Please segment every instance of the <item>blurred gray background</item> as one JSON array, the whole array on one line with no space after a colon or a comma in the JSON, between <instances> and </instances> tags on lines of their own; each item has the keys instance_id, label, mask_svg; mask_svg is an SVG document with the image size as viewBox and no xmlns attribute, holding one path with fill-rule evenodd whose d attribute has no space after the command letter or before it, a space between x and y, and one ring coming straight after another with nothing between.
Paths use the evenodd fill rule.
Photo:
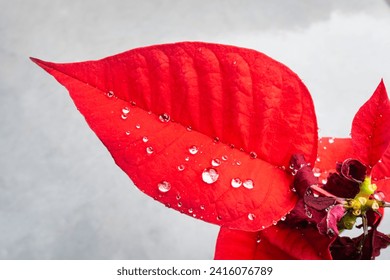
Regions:
<instances>
[{"instance_id":1,"label":"blurred gray background","mask_svg":"<svg viewBox=\"0 0 390 280\"><path fill-rule=\"evenodd\" d=\"M155 44L189 40L216 42L256 49L287 65L301 77L311 92L316 106L321 136L343 136L349 135L352 118L359 107L368 99L382 78L390 89L390 1L380 0L354 0L240 1L158 0L154 1L52 0L0 0L0 259L212 259L218 227L193 219L167 208L141 193L115 164L110 155L87 125L74 106L65 89L27 58L32 56L51 61L66 62L96 59L137 47ZM381 229L390 234L390 212L388 212ZM380 258L390 260L390 248Z\"/></svg>"}]
</instances>

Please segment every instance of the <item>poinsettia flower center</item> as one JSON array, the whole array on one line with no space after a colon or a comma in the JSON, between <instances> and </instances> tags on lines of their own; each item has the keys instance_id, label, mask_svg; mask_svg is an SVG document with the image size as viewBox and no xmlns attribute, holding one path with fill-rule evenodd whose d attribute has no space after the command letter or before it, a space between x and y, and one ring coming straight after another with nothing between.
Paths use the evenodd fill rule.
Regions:
<instances>
[{"instance_id":1,"label":"poinsettia flower center","mask_svg":"<svg viewBox=\"0 0 390 280\"><path fill-rule=\"evenodd\" d=\"M352 229L356 222L357 217L361 217L365 219L367 212L371 210L377 213L378 209L385 206L385 202L381 199L385 197L375 196L375 191L377 190L377 186L371 182L371 176L366 176L362 183L360 183L359 187L359 191L357 195L351 199L346 199L344 206L346 213L342 219L339 225L340 229Z\"/></svg>"}]
</instances>

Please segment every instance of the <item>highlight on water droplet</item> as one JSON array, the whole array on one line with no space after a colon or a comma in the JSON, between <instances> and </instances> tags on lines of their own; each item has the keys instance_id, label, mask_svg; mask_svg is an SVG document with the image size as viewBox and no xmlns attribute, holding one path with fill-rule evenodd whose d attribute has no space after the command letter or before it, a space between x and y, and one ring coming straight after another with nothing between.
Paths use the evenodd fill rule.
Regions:
<instances>
[{"instance_id":1,"label":"highlight on water droplet","mask_svg":"<svg viewBox=\"0 0 390 280\"><path fill-rule=\"evenodd\" d=\"M126 131L125 133L127 136L130 135L130 131Z\"/></svg>"},{"instance_id":2,"label":"highlight on water droplet","mask_svg":"<svg viewBox=\"0 0 390 280\"><path fill-rule=\"evenodd\" d=\"M221 162L221 160L217 158L213 159L212 158L211 164L213 167L217 167L220 166Z\"/></svg>"},{"instance_id":3,"label":"highlight on water droplet","mask_svg":"<svg viewBox=\"0 0 390 280\"><path fill-rule=\"evenodd\" d=\"M191 126L187 126L186 130L187 128L187 131L191 132L192 131L192 127Z\"/></svg>"},{"instance_id":4,"label":"highlight on water droplet","mask_svg":"<svg viewBox=\"0 0 390 280\"><path fill-rule=\"evenodd\" d=\"M112 98L114 96L114 92L112 91L108 91L106 94L106 95L108 98Z\"/></svg>"},{"instance_id":5,"label":"highlight on water droplet","mask_svg":"<svg viewBox=\"0 0 390 280\"><path fill-rule=\"evenodd\" d=\"M332 137L328 139L328 142L331 144L333 144L335 140L335 139L336 138Z\"/></svg>"},{"instance_id":6,"label":"highlight on water droplet","mask_svg":"<svg viewBox=\"0 0 390 280\"><path fill-rule=\"evenodd\" d=\"M273 220L272 223L273 225L277 225L278 222L275 220Z\"/></svg>"},{"instance_id":7,"label":"highlight on water droplet","mask_svg":"<svg viewBox=\"0 0 390 280\"><path fill-rule=\"evenodd\" d=\"M127 115L126 114L122 114L121 117L124 121L125 120L127 119Z\"/></svg>"},{"instance_id":8,"label":"highlight on water droplet","mask_svg":"<svg viewBox=\"0 0 390 280\"><path fill-rule=\"evenodd\" d=\"M242 181L238 178L233 178L231 181L231 186L234 188L238 188L242 185Z\"/></svg>"},{"instance_id":9,"label":"highlight on water droplet","mask_svg":"<svg viewBox=\"0 0 390 280\"><path fill-rule=\"evenodd\" d=\"M284 217L280 217L282 218L279 220L284 221L286 220L286 216L282 216Z\"/></svg>"},{"instance_id":10,"label":"highlight on water droplet","mask_svg":"<svg viewBox=\"0 0 390 280\"><path fill-rule=\"evenodd\" d=\"M203 210L205 210L205 206L204 205L200 205L200 209Z\"/></svg>"},{"instance_id":11,"label":"highlight on water droplet","mask_svg":"<svg viewBox=\"0 0 390 280\"><path fill-rule=\"evenodd\" d=\"M147 155L148 153L149 155L153 153L154 151L153 147L150 146L146 148Z\"/></svg>"},{"instance_id":12,"label":"highlight on water droplet","mask_svg":"<svg viewBox=\"0 0 390 280\"><path fill-rule=\"evenodd\" d=\"M228 160L228 156L227 155L223 155L222 158L223 161L227 161Z\"/></svg>"},{"instance_id":13,"label":"highlight on water droplet","mask_svg":"<svg viewBox=\"0 0 390 280\"><path fill-rule=\"evenodd\" d=\"M236 159L235 163L237 166L241 166L241 161L237 160Z\"/></svg>"},{"instance_id":14,"label":"highlight on water droplet","mask_svg":"<svg viewBox=\"0 0 390 280\"><path fill-rule=\"evenodd\" d=\"M171 188L171 184L170 183L166 181L161 181L163 182L158 183L158 190L163 193L164 193L168 192Z\"/></svg>"},{"instance_id":15,"label":"highlight on water droplet","mask_svg":"<svg viewBox=\"0 0 390 280\"><path fill-rule=\"evenodd\" d=\"M215 218L219 221L223 220L222 219L222 216L219 215Z\"/></svg>"},{"instance_id":16,"label":"highlight on water droplet","mask_svg":"<svg viewBox=\"0 0 390 280\"><path fill-rule=\"evenodd\" d=\"M194 145L192 146L188 149L190 154L194 155L198 153L198 147Z\"/></svg>"},{"instance_id":17,"label":"highlight on water droplet","mask_svg":"<svg viewBox=\"0 0 390 280\"><path fill-rule=\"evenodd\" d=\"M217 143L221 140L220 139L219 137L214 137L214 138L213 142L216 143Z\"/></svg>"},{"instance_id":18,"label":"highlight on water droplet","mask_svg":"<svg viewBox=\"0 0 390 280\"><path fill-rule=\"evenodd\" d=\"M180 208L181 206L182 208L182 202L178 202L177 206Z\"/></svg>"},{"instance_id":19,"label":"highlight on water droplet","mask_svg":"<svg viewBox=\"0 0 390 280\"><path fill-rule=\"evenodd\" d=\"M243 186L248 189L252 189L254 188L254 184L253 180L249 179L247 179L243 182Z\"/></svg>"},{"instance_id":20,"label":"highlight on water droplet","mask_svg":"<svg viewBox=\"0 0 390 280\"><path fill-rule=\"evenodd\" d=\"M159 116L159 120L162 122L169 122L170 118L170 116L166 113L164 113Z\"/></svg>"},{"instance_id":21,"label":"highlight on water droplet","mask_svg":"<svg viewBox=\"0 0 390 280\"><path fill-rule=\"evenodd\" d=\"M137 124L134 126L138 129L142 128L141 127L141 125L139 124Z\"/></svg>"},{"instance_id":22,"label":"highlight on water droplet","mask_svg":"<svg viewBox=\"0 0 390 280\"><path fill-rule=\"evenodd\" d=\"M206 168L202 173L202 179L205 183L210 184L215 183L218 179L219 175L216 169L210 168Z\"/></svg>"},{"instance_id":23,"label":"highlight on water droplet","mask_svg":"<svg viewBox=\"0 0 390 280\"><path fill-rule=\"evenodd\" d=\"M146 136L145 135L142 139L143 142L146 143L149 141L148 137Z\"/></svg>"},{"instance_id":24,"label":"highlight on water droplet","mask_svg":"<svg viewBox=\"0 0 390 280\"><path fill-rule=\"evenodd\" d=\"M256 218L255 214L251 213L248 214L248 218L251 222L252 221Z\"/></svg>"},{"instance_id":25,"label":"highlight on water droplet","mask_svg":"<svg viewBox=\"0 0 390 280\"><path fill-rule=\"evenodd\" d=\"M327 179L323 179L322 178L321 183L325 185L327 183Z\"/></svg>"},{"instance_id":26,"label":"highlight on water droplet","mask_svg":"<svg viewBox=\"0 0 390 280\"><path fill-rule=\"evenodd\" d=\"M193 213L193 209L191 208L189 208L188 211L188 213L192 214Z\"/></svg>"}]
</instances>

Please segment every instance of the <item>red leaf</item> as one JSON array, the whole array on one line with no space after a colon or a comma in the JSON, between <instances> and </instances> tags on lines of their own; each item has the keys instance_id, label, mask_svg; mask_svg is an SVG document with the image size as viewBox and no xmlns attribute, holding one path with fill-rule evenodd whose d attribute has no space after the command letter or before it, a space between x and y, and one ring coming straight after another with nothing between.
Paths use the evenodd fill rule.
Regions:
<instances>
[{"instance_id":1,"label":"red leaf","mask_svg":"<svg viewBox=\"0 0 390 280\"><path fill-rule=\"evenodd\" d=\"M329 247L333 239L323 235L319 234L317 229L310 227L297 229L293 229L282 224L278 224L257 233L233 230L223 227L221 229L217 241L215 259L261 259L265 260L269 259L278 260L303 259L309 260L314 259L331 259Z\"/></svg>"},{"instance_id":2,"label":"red leaf","mask_svg":"<svg viewBox=\"0 0 390 280\"><path fill-rule=\"evenodd\" d=\"M291 179L277 166L286 166L292 154L299 152L304 154L308 161L314 162L317 142L317 129L313 105L308 91L296 75L283 65L256 51L229 46L203 43L179 43L140 48L100 60L75 63L59 64L32 59L52 75L69 90L71 97L91 128L108 148L117 164L128 174L138 188L168 206L205 221L236 228L254 231L269 225L292 209L296 199L289 189ZM234 184L243 184L238 188L231 188L231 181L237 178Z\"/></svg>"},{"instance_id":3,"label":"red leaf","mask_svg":"<svg viewBox=\"0 0 390 280\"><path fill-rule=\"evenodd\" d=\"M375 165L385 152L389 145L390 141L390 102L383 81L381 81L371 98L361 107L355 116L352 125L352 142L356 156L362 161L372 167Z\"/></svg>"}]
</instances>

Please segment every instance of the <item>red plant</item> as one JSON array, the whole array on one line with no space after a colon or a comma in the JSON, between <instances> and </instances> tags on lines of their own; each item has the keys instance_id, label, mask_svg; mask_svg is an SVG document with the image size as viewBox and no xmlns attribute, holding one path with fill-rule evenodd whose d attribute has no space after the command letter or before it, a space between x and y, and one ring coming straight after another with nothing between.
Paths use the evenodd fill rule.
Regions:
<instances>
[{"instance_id":1,"label":"red plant","mask_svg":"<svg viewBox=\"0 0 390 280\"><path fill-rule=\"evenodd\" d=\"M111 153L116 163L124 170L139 189L167 206L199 219L222 226L217 245L216 258L235 258L299 259L332 258L331 252L336 256L339 248L352 248L348 257L377 256L380 248L389 245L389 238L375 230L384 213L379 210L388 205L383 200L389 191L390 155L390 114L389 101L382 81L371 99L363 106L354 119L351 139L320 139L317 159L318 136L314 107L309 92L297 76L287 67L259 52L238 47L196 42L185 42L140 48L99 60L74 63L53 63L31 58L67 88L76 106L92 129ZM343 223L363 216L364 234L359 240L339 237L338 231L344 229ZM381 192L362 193L366 186L373 187L368 178L372 178ZM336 163L350 158L359 159L346 161L336 169ZM323 146L325 141L334 141L333 145ZM324 147L334 151L325 154ZM339 192L335 186L348 191ZM321 183L329 176L327 184Z\"/></svg>"}]
</instances>

